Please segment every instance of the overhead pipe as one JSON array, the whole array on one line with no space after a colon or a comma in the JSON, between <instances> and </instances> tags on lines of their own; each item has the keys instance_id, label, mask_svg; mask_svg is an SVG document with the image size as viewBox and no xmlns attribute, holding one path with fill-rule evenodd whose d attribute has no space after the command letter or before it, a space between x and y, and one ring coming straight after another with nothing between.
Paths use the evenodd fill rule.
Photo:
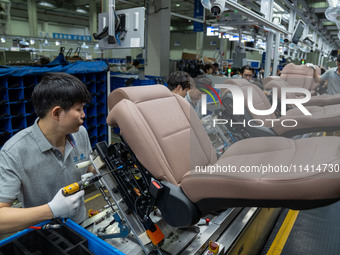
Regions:
<instances>
[{"instance_id":1,"label":"overhead pipe","mask_svg":"<svg viewBox=\"0 0 340 255\"><path fill-rule=\"evenodd\" d=\"M283 34L287 35L291 34L288 31L283 28L280 27L267 20L261 16L253 12L247 8L233 1L226 1L225 4L226 7L232 10L236 10L244 16L252 19L260 24L261 24L277 32L283 33Z\"/></svg>"}]
</instances>

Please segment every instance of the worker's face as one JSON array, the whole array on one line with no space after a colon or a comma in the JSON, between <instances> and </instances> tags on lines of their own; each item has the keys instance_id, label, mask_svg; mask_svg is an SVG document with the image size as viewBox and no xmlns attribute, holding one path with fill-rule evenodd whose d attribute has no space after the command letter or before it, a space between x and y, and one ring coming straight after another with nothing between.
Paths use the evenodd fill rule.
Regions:
<instances>
[{"instance_id":1,"label":"worker's face","mask_svg":"<svg viewBox=\"0 0 340 255\"><path fill-rule=\"evenodd\" d=\"M213 68L211 68L207 70L206 73L208 74L212 74L213 72Z\"/></svg>"},{"instance_id":2,"label":"worker's face","mask_svg":"<svg viewBox=\"0 0 340 255\"><path fill-rule=\"evenodd\" d=\"M177 94L183 97L185 97L187 93L189 90L189 88L182 89L182 87L179 88L181 89L179 89Z\"/></svg>"},{"instance_id":3,"label":"worker's face","mask_svg":"<svg viewBox=\"0 0 340 255\"><path fill-rule=\"evenodd\" d=\"M186 95L189 90L189 88L187 88L183 89L181 85L178 85L176 88L171 91L173 93L182 96L180 97L185 97Z\"/></svg>"},{"instance_id":4,"label":"worker's face","mask_svg":"<svg viewBox=\"0 0 340 255\"><path fill-rule=\"evenodd\" d=\"M250 70L244 70L244 73L242 74L242 78L249 80L248 81L252 79L253 75L253 72Z\"/></svg>"},{"instance_id":5,"label":"worker's face","mask_svg":"<svg viewBox=\"0 0 340 255\"><path fill-rule=\"evenodd\" d=\"M83 124L85 116L84 109L84 103L76 103L71 107L69 111L61 110L63 109L60 110L59 121L60 126L63 130L64 132L68 134L73 133L78 131L80 126Z\"/></svg>"}]
</instances>

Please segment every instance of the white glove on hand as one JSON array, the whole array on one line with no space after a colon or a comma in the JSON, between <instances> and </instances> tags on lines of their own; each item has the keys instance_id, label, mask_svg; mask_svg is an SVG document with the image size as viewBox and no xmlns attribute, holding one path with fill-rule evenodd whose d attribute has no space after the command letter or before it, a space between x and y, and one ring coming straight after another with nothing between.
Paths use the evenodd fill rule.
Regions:
<instances>
[{"instance_id":1,"label":"white glove on hand","mask_svg":"<svg viewBox=\"0 0 340 255\"><path fill-rule=\"evenodd\" d=\"M69 196L64 196L62 193L62 189L60 189L54 197L48 204L54 216L54 218L71 218L76 215L79 211L81 206L82 206L82 198L85 194L84 190L82 190L73 194Z\"/></svg>"},{"instance_id":2,"label":"white glove on hand","mask_svg":"<svg viewBox=\"0 0 340 255\"><path fill-rule=\"evenodd\" d=\"M314 69L315 70L316 69L315 65L314 65L311 63L307 63L306 66Z\"/></svg>"}]
</instances>

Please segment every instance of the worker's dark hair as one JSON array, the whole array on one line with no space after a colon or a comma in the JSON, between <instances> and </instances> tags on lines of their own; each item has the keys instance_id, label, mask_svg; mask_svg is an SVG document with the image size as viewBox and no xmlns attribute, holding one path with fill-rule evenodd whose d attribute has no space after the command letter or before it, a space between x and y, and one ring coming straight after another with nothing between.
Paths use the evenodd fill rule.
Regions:
<instances>
[{"instance_id":1,"label":"worker's dark hair","mask_svg":"<svg viewBox=\"0 0 340 255\"><path fill-rule=\"evenodd\" d=\"M206 64L205 66L204 64L203 71L205 74L207 71L208 70L213 68L214 67L210 64Z\"/></svg>"},{"instance_id":2,"label":"worker's dark hair","mask_svg":"<svg viewBox=\"0 0 340 255\"><path fill-rule=\"evenodd\" d=\"M140 61L138 60L134 60L133 62L133 66L137 67L140 63Z\"/></svg>"},{"instance_id":3,"label":"worker's dark hair","mask_svg":"<svg viewBox=\"0 0 340 255\"><path fill-rule=\"evenodd\" d=\"M241 71L241 76L243 74L245 70L249 70L253 72L254 74L254 68L248 65L246 65L242 67L240 73Z\"/></svg>"},{"instance_id":4,"label":"worker's dark hair","mask_svg":"<svg viewBox=\"0 0 340 255\"><path fill-rule=\"evenodd\" d=\"M38 85L34 89L32 96L32 103L36 113L39 118L44 118L50 109L56 106L60 106L63 110L68 111L76 103L86 103L91 101L91 96L85 85L77 78L71 74L63 73L47 73L42 79Z\"/></svg>"},{"instance_id":5,"label":"worker's dark hair","mask_svg":"<svg viewBox=\"0 0 340 255\"><path fill-rule=\"evenodd\" d=\"M216 63L211 64L214 66L218 68L219 66L219 64L215 62Z\"/></svg>"},{"instance_id":6,"label":"worker's dark hair","mask_svg":"<svg viewBox=\"0 0 340 255\"><path fill-rule=\"evenodd\" d=\"M321 75L326 72L325 68L324 67L320 67ZM339 60L339 62L340 62L340 61Z\"/></svg>"},{"instance_id":7,"label":"worker's dark hair","mask_svg":"<svg viewBox=\"0 0 340 255\"><path fill-rule=\"evenodd\" d=\"M181 71L177 71L172 73L171 73L168 79L167 83L167 87L168 87L170 91L172 91L179 85L181 86L183 90L187 88L191 89L190 88L190 76L187 72Z\"/></svg>"},{"instance_id":8,"label":"worker's dark hair","mask_svg":"<svg viewBox=\"0 0 340 255\"><path fill-rule=\"evenodd\" d=\"M41 58L40 56L39 63L41 65L45 65L50 63L50 59L48 57L42 56Z\"/></svg>"},{"instance_id":9,"label":"worker's dark hair","mask_svg":"<svg viewBox=\"0 0 340 255\"><path fill-rule=\"evenodd\" d=\"M340 55L337 56L337 61L340 62Z\"/></svg>"}]
</instances>

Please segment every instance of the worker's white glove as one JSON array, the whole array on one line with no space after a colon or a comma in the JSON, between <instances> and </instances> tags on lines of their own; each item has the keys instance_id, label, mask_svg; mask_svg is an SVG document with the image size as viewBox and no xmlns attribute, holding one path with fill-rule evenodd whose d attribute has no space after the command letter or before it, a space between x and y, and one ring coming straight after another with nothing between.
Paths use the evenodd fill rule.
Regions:
<instances>
[{"instance_id":1,"label":"worker's white glove","mask_svg":"<svg viewBox=\"0 0 340 255\"><path fill-rule=\"evenodd\" d=\"M62 189L60 189L54 197L48 204L53 214L54 218L71 218L75 216L79 211L82 205L82 199L84 195L84 190L82 190L73 194L69 196L64 196L62 193Z\"/></svg>"},{"instance_id":2,"label":"worker's white glove","mask_svg":"<svg viewBox=\"0 0 340 255\"><path fill-rule=\"evenodd\" d=\"M315 70L316 69L315 65L314 65L311 63L307 63L306 66L314 69Z\"/></svg>"}]
</instances>

